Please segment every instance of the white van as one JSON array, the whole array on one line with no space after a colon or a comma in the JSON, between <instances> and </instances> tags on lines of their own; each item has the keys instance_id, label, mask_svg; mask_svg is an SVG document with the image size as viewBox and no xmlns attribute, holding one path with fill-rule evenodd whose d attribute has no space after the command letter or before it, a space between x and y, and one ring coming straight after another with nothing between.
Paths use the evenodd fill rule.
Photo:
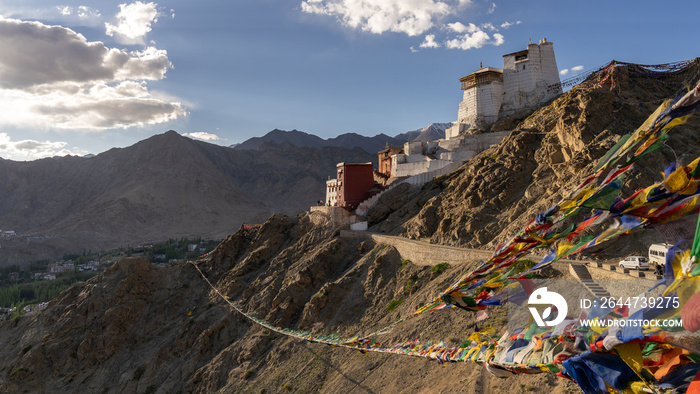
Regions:
<instances>
[{"instance_id":1,"label":"white van","mask_svg":"<svg viewBox=\"0 0 700 394\"><path fill-rule=\"evenodd\" d=\"M668 251L673 245L663 243L659 244L652 244L649 248L648 259L651 264L665 265L666 259L666 255Z\"/></svg>"}]
</instances>

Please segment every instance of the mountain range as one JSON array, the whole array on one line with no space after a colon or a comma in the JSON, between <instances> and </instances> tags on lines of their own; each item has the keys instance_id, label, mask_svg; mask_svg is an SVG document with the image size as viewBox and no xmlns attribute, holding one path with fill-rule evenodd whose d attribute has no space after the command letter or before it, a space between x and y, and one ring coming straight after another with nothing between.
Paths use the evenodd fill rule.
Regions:
<instances>
[{"instance_id":1,"label":"mountain range","mask_svg":"<svg viewBox=\"0 0 700 394\"><path fill-rule=\"evenodd\" d=\"M408 141L431 141L444 138L446 129L451 127L452 123L434 123L423 128L399 134L393 137L383 134L379 134L372 137L365 136L354 133L345 133L333 138L324 139L315 135L296 130L288 131L276 129L261 137L254 137L230 147L238 150L257 149L266 142L273 142L279 144L286 143L298 147L311 147L315 148L330 147L361 148L370 153L375 153L383 149L388 145L393 146L401 146Z\"/></svg>"},{"instance_id":2,"label":"mountain range","mask_svg":"<svg viewBox=\"0 0 700 394\"><path fill-rule=\"evenodd\" d=\"M352 149L338 147L302 148L286 144L264 143L255 150L236 150L186 138L173 131L151 137L126 148L115 148L90 158L74 157L58 157L27 162L1 161L0 169L0 214L3 230L15 230L19 235L29 235L32 243L51 243L62 252L106 249L183 236L221 238L238 228L242 222L261 222L274 213L297 214L325 197L325 180L335 175L336 162L370 162L377 156L358 148ZM0 262L39 257L13 248L25 249L28 243L3 241ZM43 249L32 245L31 250Z\"/></svg>"},{"instance_id":3,"label":"mountain range","mask_svg":"<svg viewBox=\"0 0 700 394\"><path fill-rule=\"evenodd\" d=\"M233 149L190 139L172 131L157 135L125 148L117 148L89 157L56 157L28 162L0 161L0 228L22 234L21 240L3 240L0 263L20 263L88 250L101 250L180 237L224 238L244 222L262 222L273 213L298 214L325 197L325 181L334 176L337 162L376 162L376 152L387 144L400 145L408 138L432 135L440 138L441 124L399 135L395 138L382 135L367 137L355 134L346 134L327 140L304 132L274 130L262 137L248 140Z\"/></svg>"}]
</instances>

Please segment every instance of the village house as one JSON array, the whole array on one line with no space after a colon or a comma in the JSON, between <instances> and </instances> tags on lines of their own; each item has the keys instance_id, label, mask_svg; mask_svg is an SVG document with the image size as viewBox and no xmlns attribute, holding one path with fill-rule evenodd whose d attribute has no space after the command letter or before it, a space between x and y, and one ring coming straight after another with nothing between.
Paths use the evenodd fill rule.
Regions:
<instances>
[{"instance_id":1,"label":"village house","mask_svg":"<svg viewBox=\"0 0 700 394\"><path fill-rule=\"evenodd\" d=\"M6 308L0 307L0 321L4 321L9 319L13 312L14 313L16 311L16 307L10 308Z\"/></svg>"},{"instance_id":2,"label":"village house","mask_svg":"<svg viewBox=\"0 0 700 394\"><path fill-rule=\"evenodd\" d=\"M45 310L48 305L48 302L41 302L43 303L28 305L23 308L24 313L30 313L38 311L42 311Z\"/></svg>"},{"instance_id":3,"label":"village house","mask_svg":"<svg viewBox=\"0 0 700 394\"><path fill-rule=\"evenodd\" d=\"M74 262L69 260L70 261L62 262L55 262L49 265L49 272L51 273L55 273L70 272L75 270L75 266Z\"/></svg>"}]
</instances>

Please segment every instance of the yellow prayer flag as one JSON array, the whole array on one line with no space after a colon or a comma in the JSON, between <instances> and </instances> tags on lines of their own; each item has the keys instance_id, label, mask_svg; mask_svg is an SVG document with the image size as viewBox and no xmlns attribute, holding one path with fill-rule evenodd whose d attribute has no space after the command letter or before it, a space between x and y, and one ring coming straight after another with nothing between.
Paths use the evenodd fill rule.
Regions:
<instances>
[{"instance_id":1,"label":"yellow prayer flag","mask_svg":"<svg viewBox=\"0 0 700 394\"><path fill-rule=\"evenodd\" d=\"M687 167L681 165L674 171L664 180L664 184L668 192L675 193L679 192L687 187L691 179L690 178L687 171Z\"/></svg>"}]
</instances>

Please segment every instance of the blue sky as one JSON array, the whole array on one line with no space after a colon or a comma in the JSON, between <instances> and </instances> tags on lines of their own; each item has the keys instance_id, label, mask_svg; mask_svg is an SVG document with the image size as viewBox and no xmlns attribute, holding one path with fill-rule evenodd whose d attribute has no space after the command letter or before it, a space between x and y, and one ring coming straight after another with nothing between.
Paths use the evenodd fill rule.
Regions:
<instances>
[{"instance_id":1,"label":"blue sky","mask_svg":"<svg viewBox=\"0 0 700 394\"><path fill-rule=\"evenodd\" d=\"M672 7L660 2L420 0L177 0L165 2L51 1L3 0L0 11L0 158L30 160L53 155L99 153L113 147L124 147L169 129L225 146L277 129L299 129L326 138L349 132L370 135L381 133L392 135L440 122L455 121L461 95L458 79L483 66L502 67L502 55L523 49L531 38L534 43L545 37L553 43L562 79L597 68L614 59L648 65L691 59L700 55L696 29L700 6L696 0L675 1Z\"/></svg>"}]
</instances>

